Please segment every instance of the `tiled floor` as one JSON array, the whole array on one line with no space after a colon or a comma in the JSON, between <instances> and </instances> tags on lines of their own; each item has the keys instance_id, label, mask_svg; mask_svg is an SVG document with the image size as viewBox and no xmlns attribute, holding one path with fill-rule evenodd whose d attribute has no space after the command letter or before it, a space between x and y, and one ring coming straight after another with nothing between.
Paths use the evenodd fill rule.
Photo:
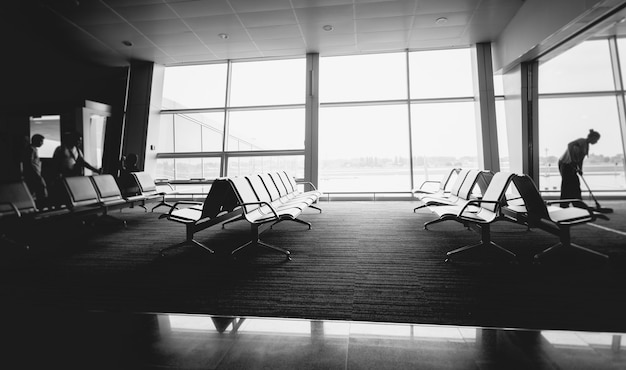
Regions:
<instances>
[{"instance_id":1,"label":"tiled floor","mask_svg":"<svg viewBox=\"0 0 626 370\"><path fill-rule=\"evenodd\" d=\"M38 312L34 308L32 312L6 313L2 333L4 341L2 358L8 369L72 368L89 369L399 369L626 369L626 353L622 346L626 334L553 331L527 331L484 328L403 324L260 318L235 318L193 315L63 312L65 313Z\"/></svg>"}]
</instances>

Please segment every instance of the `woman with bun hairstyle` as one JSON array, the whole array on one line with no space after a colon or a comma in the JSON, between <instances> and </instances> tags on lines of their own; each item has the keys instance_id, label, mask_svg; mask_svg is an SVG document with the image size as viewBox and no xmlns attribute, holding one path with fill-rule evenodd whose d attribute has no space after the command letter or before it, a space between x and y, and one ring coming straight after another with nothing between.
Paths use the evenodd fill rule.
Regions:
<instances>
[{"instance_id":1,"label":"woman with bun hairstyle","mask_svg":"<svg viewBox=\"0 0 626 370\"><path fill-rule=\"evenodd\" d=\"M582 199L580 184L580 180L578 176L583 174L583 162L589 151L589 145L597 143L600 138L600 133L590 128L587 138L580 138L568 143L566 151L560 158L558 162L559 171L562 177L560 199Z\"/></svg>"}]
</instances>

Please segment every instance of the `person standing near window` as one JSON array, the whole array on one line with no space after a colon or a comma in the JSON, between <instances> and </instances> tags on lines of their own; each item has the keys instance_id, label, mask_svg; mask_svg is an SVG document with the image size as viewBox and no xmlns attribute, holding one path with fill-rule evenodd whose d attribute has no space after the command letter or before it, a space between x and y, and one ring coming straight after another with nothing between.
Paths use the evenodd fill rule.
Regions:
<instances>
[{"instance_id":1,"label":"person standing near window","mask_svg":"<svg viewBox=\"0 0 626 370\"><path fill-rule=\"evenodd\" d=\"M31 138L30 144L26 149L23 159L22 167L24 180L27 186L38 206L42 206L48 196L46 181L43 179L41 171L42 167L41 160L38 153L38 149L43 145L45 137L39 134L34 134Z\"/></svg>"},{"instance_id":2,"label":"person standing near window","mask_svg":"<svg viewBox=\"0 0 626 370\"><path fill-rule=\"evenodd\" d=\"M53 162L58 176L60 177L83 176L85 167L96 173L100 174L102 170L95 167L86 161L80 148L82 144L82 138L77 132L69 132L66 135L61 145L56 148L53 155Z\"/></svg>"},{"instance_id":3,"label":"person standing near window","mask_svg":"<svg viewBox=\"0 0 626 370\"><path fill-rule=\"evenodd\" d=\"M600 133L590 128L587 138L580 138L568 143L566 150L558 161L559 171L562 177L560 199L582 199L579 175L583 175L583 162L589 151L589 145L597 143L600 138Z\"/></svg>"}]
</instances>

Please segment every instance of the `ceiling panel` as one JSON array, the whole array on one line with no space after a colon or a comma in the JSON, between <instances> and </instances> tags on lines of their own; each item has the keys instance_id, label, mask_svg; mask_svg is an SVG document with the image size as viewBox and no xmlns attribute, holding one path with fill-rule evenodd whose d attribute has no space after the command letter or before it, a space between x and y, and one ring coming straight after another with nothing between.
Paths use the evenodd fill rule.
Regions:
<instances>
[{"instance_id":1,"label":"ceiling panel","mask_svg":"<svg viewBox=\"0 0 626 370\"><path fill-rule=\"evenodd\" d=\"M169 5L176 14L181 17L193 17L217 15L232 14L235 12L226 0L200 0L198 1L190 1L170 2Z\"/></svg>"},{"instance_id":2,"label":"ceiling panel","mask_svg":"<svg viewBox=\"0 0 626 370\"><path fill-rule=\"evenodd\" d=\"M417 1L413 0L404 0L400 1L377 2L358 4L355 7L355 15L357 19L366 18L391 17L396 16L411 15L415 12Z\"/></svg>"},{"instance_id":3,"label":"ceiling panel","mask_svg":"<svg viewBox=\"0 0 626 370\"><path fill-rule=\"evenodd\" d=\"M255 12L239 13L239 17L242 23L246 27L266 27L278 25L286 25L297 24L295 15L292 9L286 10L264 11Z\"/></svg>"},{"instance_id":4,"label":"ceiling panel","mask_svg":"<svg viewBox=\"0 0 626 370\"><path fill-rule=\"evenodd\" d=\"M522 4L524 0L79 0L23 0L4 4L15 24L35 29L41 38L61 44L78 41L71 49L79 57L99 63L115 61L114 65L126 65L132 59L171 63L208 61L282 55L302 56L301 53L318 52L322 55L343 55L361 52L404 50L408 48L445 47L490 41L497 37ZM443 24L435 23L436 19L445 16L448 20ZM131 48L123 44L124 40L133 42ZM323 30L323 26L332 26L330 31ZM87 47L86 44L100 45Z\"/></svg>"},{"instance_id":5,"label":"ceiling panel","mask_svg":"<svg viewBox=\"0 0 626 370\"><path fill-rule=\"evenodd\" d=\"M392 31L403 30L407 30L412 28L414 17L412 16L400 16L396 17L377 18L373 19L369 18L367 19L356 19L357 32L369 32L367 33L376 32Z\"/></svg>"}]
</instances>

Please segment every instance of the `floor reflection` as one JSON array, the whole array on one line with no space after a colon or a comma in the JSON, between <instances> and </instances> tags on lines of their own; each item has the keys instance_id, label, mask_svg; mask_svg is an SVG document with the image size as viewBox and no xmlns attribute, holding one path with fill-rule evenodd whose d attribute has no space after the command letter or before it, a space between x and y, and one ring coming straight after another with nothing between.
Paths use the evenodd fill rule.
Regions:
<instances>
[{"instance_id":1,"label":"floor reflection","mask_svg":"<svg viewBox=\"0 0 626 370\"><path fill-rule=\"evenodd\" d=\"M624 333L608 333L524 330L424 325L285 319L168 314L86 313L21 313L9 317L4 333L11 341L5 346L3 358L20 368L36 368L58 366L65 368L140 369L308 369L403 369L407 368L454 369L626 369L626 357L621 347Z\"/></svg>"}]
</instances>

